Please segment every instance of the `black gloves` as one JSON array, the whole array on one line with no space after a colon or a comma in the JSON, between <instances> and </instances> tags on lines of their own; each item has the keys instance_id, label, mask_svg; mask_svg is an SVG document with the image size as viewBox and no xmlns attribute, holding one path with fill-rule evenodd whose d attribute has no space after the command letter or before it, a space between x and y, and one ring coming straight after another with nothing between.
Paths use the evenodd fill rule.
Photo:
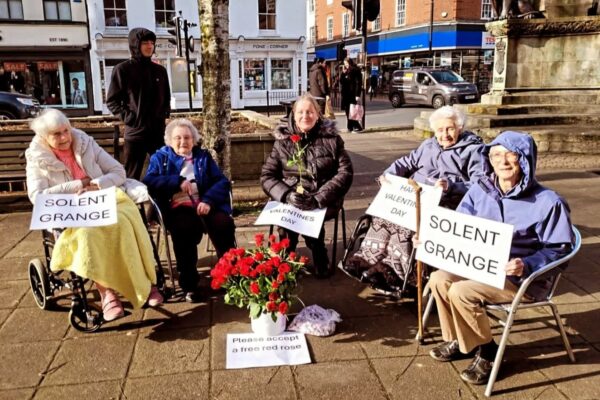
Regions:
<instances>
[{"instance_id":1,"label":"black gloves","mask_svg":"<svg viewBox=\"0 0 600 400\"><path fill-rule=\"evenodd\" d=\"M286 202L297 208L301 210L313 210L318 208L318 205L316 201L313 196L305 194L301 194L294 191L290 191L286 196Z\"/></svg>"}]
</instances>

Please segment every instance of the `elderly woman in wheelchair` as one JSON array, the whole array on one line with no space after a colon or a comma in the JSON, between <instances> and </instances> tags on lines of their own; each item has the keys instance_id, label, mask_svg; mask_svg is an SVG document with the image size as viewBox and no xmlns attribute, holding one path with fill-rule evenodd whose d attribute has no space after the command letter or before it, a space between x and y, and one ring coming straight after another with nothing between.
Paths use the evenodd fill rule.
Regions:
<instances>
[{"instance_id":1,"label":"elderly woman in wheelchair","mask_svg":"<svg viewBox=\"0 0 600 400\"><path fill-rule=\"evenodd\" d=\"M411 178L420 183L442 187L443 193L440 206L455 208L473 180L480 174L480 153L483 147L482 139L470 131L463 131L465 116L460 111L449 106L445 106L432 113L429 119L430 124L435 136L426 140L416 149L409 154L396 160L379 179L379 184L387 184L386 173L406 178ZM342 263L342 268L346 273L387 293L395 294L400 293L407 283L414 284L416 274L412 267L412 239L414 232L380 218L372 218L371 224L357 252Z\"/></svg>"},{"instance_id":2,"label":"elderly woman in wheelchair","mask_svg":"<svg viewBox=\"0 0 600 400\"><path fill-rule=\"evenodd\" d=\"M202 300L198 286L199 276L197 271L198 253L197 246L206 232L215 247L219 258L231 248L235 247L235 225L232 217L231 198L231 184L219 168L207 150L201 148L199 144L201 137L194 125L188 119L175 119L166 126L165 135L165 145L151 157L149 167L143 180L159 207L167 228L171 234L177 265L180 286L187 302L197 302Z\"/></svg>"},{"instance_id":3,"label":"elderly woman in wheelchair","mask_svg":"<svg viewBox=\"0 0 600 400\"><path fill-rule=\"evenodd\" d=\"M156 286L155 262L152 245L135 203L120 188L116 191L118 219L117 224L102 227L76 228L65 229L56 239L50 262L50 271L55 272L65 270L94 282L101 296L103 321L111 321L124 315L124 308L116 292L124 296L136 308L146 304L154 307L164 301ZM33 203L38 194L79 193L123 185L126 181L124 168L89 136L82 131L72 127L67 117L59 110L49 109L32 121L31 127L36 134L26 152L26 165L28 196ZM91 324L96 329L100 326L96 322Z\"/></svg>"},{"instance_id":4,"label":"elderly woman in wheelchair","mask_svg":"<svg viewBox=\"0 0 600 400\"><path fill-rule=\"evenodd\" d=\"M484 176L470 188L457 208L459 212L513 225L513 237L509 261L505 267L507 277L504 289L499 289L439 270L431 274L429 284L436 303L444 342L430 351L430 357L443 362L474 356L472 363L461 373L462 380L474 384L482 384L488 381L498 346L493 340L485 304L511 303L519 288L526 278L549 263L570 253L574 241L568 206L564 200L553 191L542 186L535 180L536 156L536 146L532 138L526 134L508 131L503 133L486 146L482 154ZM547 294L552 277L548 276L533 282L525 293L525 301L537 300Z\"/></svg>"}]
</instances>

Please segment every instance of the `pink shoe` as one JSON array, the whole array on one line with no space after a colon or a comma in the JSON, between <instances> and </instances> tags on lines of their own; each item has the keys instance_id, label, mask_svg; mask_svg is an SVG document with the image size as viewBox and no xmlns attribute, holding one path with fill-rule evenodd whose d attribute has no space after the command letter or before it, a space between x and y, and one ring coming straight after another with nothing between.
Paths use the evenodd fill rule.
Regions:
<instances>
[{"instance_id":1,"label":"pink shoe","mask_svg":"<svg viewBox=\"0 0 600 400\"><path fill-rule=\"evenodd\" d=\"M115 292L107 288L102 299L102 305L103 317L105 321L112 321L116 319L120 318L124 316L124 310L121 302L115 293Z\"/></svg>"},{"instance_id":2,"label":"pink shoe","mask_svg":"<svg viewBox=\"0 0 600 400\"><path fill-rule=\"evenodd\" d=\"M155 286L151 286L151 290L147 300L148 305L151 307L155 307L163 303L164 302L164 298Z\"/></svg>"}]
</instances>

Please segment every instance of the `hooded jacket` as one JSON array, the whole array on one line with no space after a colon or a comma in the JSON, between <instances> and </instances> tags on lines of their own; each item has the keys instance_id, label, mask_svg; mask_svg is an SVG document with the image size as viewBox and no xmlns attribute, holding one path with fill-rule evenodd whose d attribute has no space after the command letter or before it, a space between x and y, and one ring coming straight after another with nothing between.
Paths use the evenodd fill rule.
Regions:
<instances>
[{"instance_id":1,"label":"hooded jacket","mask_svg":"<svg viewBox=\"0 0 600 400\"><path fill-rule=\"evenodd\" d=\"M310 94L317 97L324 97L329 95L329 87L324 67L320 63L315 63L310 69L309 76L310 90Z\"/></svg>"},{"instance_id":2,"label":"hooded jacket","mask_svg":"<svg viewBox=\"0 0 600 400\"><path fill-rule=\"evenodd\" d=\"M462 131L455 144L446 149L441 147L435 137L426 140L415 150L408 155L398 159L383 172L406 178L411 178L420 183L431 185L438 179L445 177L448 181L448 189L443 194L440 205L454 210L473 182L477 181L482 174L480 155L484 147L482 139L470 131Z\"/></svg>"},{"instance_id":3,"label":"hooded jacket","mask_svg":"<svg viewBox=\"0 0 600 400\"><path fill-rule=\"evenodd\" d=\"M164 146L151 156L149 165L143 181L148 187L151 195L157 199L159 206L163 212L169 210L169 203L174 194L181 190L180 185L183 179L180 174L184 164L184 157L177 155L170 146ZM192 155L195 179L201 201L210 205L212 209L223 211L228 214L232 213L230 198L231 183L223 174L209 153L196 145L192 150Z\"/></svg>"},{"instance_id":4,"label":"hooded jacket","mask_svg":"<svg viewBox=\"0 0 600 400\"><path fill-rule=\"evenodd\" d=\"M74 180L68 168L54 154L45 140L36 135L25 153L27 162L26 167L28 196L33 204L38 193L56 194L61 193L75 193L83 187L80 179ZM89 136L79 129L71 128L73 142L72 146L77 163L100 189L115 186L122 186L126 180L125 171L122 165L103 149Z\"/></svg>"},{"instance_id":5,"label":"hooded jacket","mask_svg":"<svg viewBox=\"0 0 600 400\"><path fill-rule=\"evenodd\" d=\"M157 142L162 141L165 125L165 119L170 115L170 99L171 95L167 72L163 66L153 62L150 57L145 57L141 54L140 45L143 40L151 40L156 42L156 35L151 31L144 28L133 28L129 34L129 45L131 56L129 60L120 63L113 69L110 86L107 96L107 106L112 113L120 118L125 124L125 139L131 141L151 140Z\"/></svg>"},{"instance_id":6,"label":"hooded jacket","mask_svg":"<svg viewBox=\"0 0 600 400\"><path fill-rule=\"evenodd\" d=\"M362 90L362 74L359 68L355 66L350 66L348 70L340 73L341 106L344 110L348 108L350 104L356 104L356 97L360 97Z\"/></svg>"},{"instance_id":7,"label":"hooded jacket","mask_svg":"<svg viewBox=\"0 0 600 400\"><path fill-rule=\"evenodd\" d=\"M522 133L505 131L484 148L481 156L484 175L469 190L456 210L468 214L513 225L514 229L510 254L510 258L521 258L525 265L523 277L507 276L510 281L518 285L532 273L549 263L569 253L574 242L568 206L564 199L555 192L539 184L535 178L537 150L535 143L530 136ZM499 145L518 154L522 177L518 184L504 195L497 186L497 180L489 160L490 148ZM536 299L545 295L550 283L549 279L530 285L526 293Z\"/></svg>"},{"instance_id":8,"label":"hooded jacket","mask_svg":"<svg viewBox=\"0 0 600 400\"><path fill-rule=\"evenodd\" d=\"M305 135L299 143L301 148L306 147L304 155L304 164L308 171L304 171L302 175L302 186L306 192L314 197L319 207L332 209L326 215L330 216L340 208L353 180L353 170L351 160L344 147L344 142L337 132L335 122L330 120L318 120L314 127ZM296 146L289 137L293 134L300 134L294 123L294 114L290 113L288 124L279 126L274 133L276 141L269 157L263 166L260 180L264 192L274 200L284 203L288 193L296 188L299 181L298 169L296 165L288 166L287 161L292 159L292 154L296 152Z\"/></svg>"}]
</instances>

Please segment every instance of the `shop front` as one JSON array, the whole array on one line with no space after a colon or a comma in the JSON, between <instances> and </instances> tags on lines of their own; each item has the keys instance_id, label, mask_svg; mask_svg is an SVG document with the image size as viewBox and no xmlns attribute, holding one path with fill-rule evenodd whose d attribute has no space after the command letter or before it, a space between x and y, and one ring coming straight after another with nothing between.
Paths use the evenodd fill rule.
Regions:
<instances>
[{"instance_id":1,"label":"shop front","mask_svg":"<svg viewBox=\"0 0 600 400\"><path fill-rule=\"evenodd\" d=\"M12 38L10 47L0 47L0 90L28 94L36 98L45 109L49 107L61 109L69 116L88 115L91 109L91 99L89 90L92 86L88 48L87 31L85 26L74 26L58 27L54 28L31 30L29 38L27 33L19 32L20 39ZM11 27L9 26L6 33L10 35Z\"/></svg>"},{"instance_id":2,"label":"shop front","mask_svg":"<svg viewBox=\"0 0 600 400\"><path fill-rule=\"evenodd\" d=\"M306 91L306 59L304 49L304 37L299 40L258 40L241 38L230 42L231 71L232 81L231 91L232 99L232 108L238 108L278 105L280 101L295 97Z\"/></svg>"}]
</instances>

